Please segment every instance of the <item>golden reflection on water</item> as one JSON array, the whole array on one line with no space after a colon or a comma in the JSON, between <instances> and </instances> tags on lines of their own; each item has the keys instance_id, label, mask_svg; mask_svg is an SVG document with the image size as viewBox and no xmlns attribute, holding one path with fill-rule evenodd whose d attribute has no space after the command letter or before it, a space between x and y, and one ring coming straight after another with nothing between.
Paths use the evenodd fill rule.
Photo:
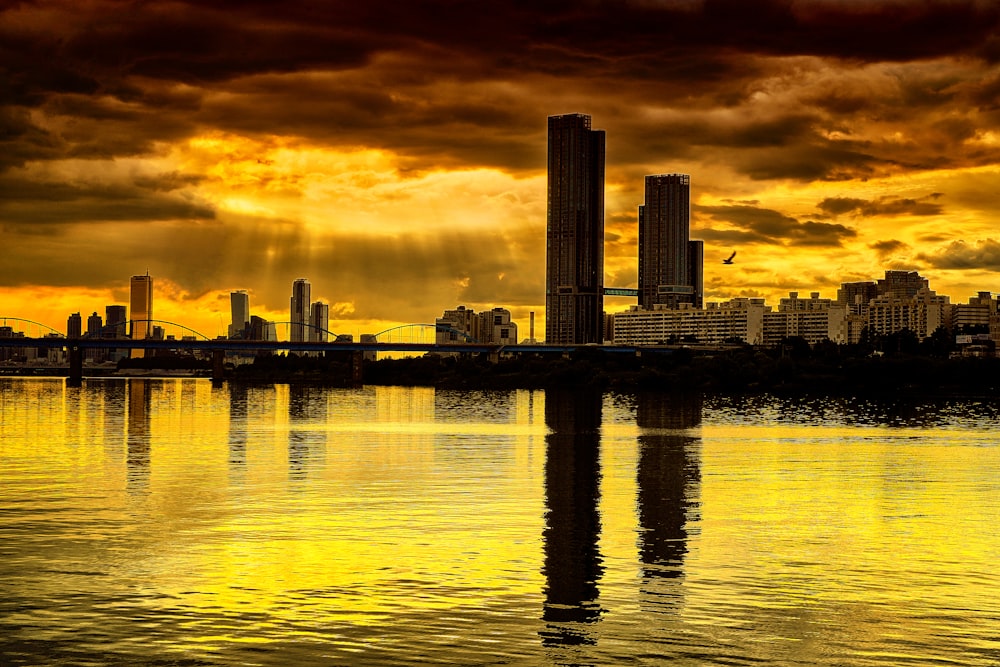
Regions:
<instances>
[{"instance_id":1,"label":"golden reflection on water","mask_svg":"<svg viewBox=\"0 0 1000 667\"><path fill-rule=\"evenodd\" d=\"M421 652L439 651L453 662L513 661L587 665L685 655L691 663L763 661L774 664L864 664L935 660L987 665L999 655L1000 580L993 567L1000 552L1000 457L988 416L980 429L944 422L888 428L876 423L794 420L794 409L781 405L748 415L699 400L647 395L629 398L570 392L463 393L393 387L340 390L302 386L213 386L202 380L110 379L70 389L60 380L0 380L0 504L4 557L0 569L0 633L44 642L36 657L75 637L72 650L129 656L136 646L197 659L248 644L281 647L279 655L232 653L232 662L277 664L292 656L385 664L415 663Z\"/></svg>"}]
</instances>

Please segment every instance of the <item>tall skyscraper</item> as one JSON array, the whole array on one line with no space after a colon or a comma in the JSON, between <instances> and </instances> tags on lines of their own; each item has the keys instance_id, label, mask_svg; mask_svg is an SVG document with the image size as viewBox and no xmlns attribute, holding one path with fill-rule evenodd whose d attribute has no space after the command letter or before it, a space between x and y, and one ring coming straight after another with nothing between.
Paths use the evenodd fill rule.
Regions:
<instances>
[{"instance_id":1,"label":"tall skyscraper","mask_svg":"<svg viewBox=\"0 0 1000 667\"><path fill-rule=\"evenodd\" d=\"M249 303L249 296L245 289L231 292L231 323L228 329L228 338L244 338L247 334L247 328L250 322Z\"/></svg>"},{"instance_id":2,"label":"tall skyscraper","mask_svg":"<svg viewBox=\"0 0 1000 667\"><path fill-rule=\"evenodd\" d=\"M327 332L329 325L329 305L318 301L311 304L310 311L310 326L307 338L312 342L324 342L328 341L328 336Z\"/></svg>"},{"instance_id":3,"label":"tall skyscraper","mask_svg":"<svg viewBox=\"0 0 1000 667\"><path fill-rule=\"evenodd\" d=\"M306 333L310 318L310 309L311 285L307 279L301 278L294 281L292 295L290 301L290 342L304 342L308 340Z\"/></svg>"},{"instance_id":4,"label":"tall skyscraper","mask_svg":"<svg viewBox=\"0 0 1000 667\"><path fill-rule=\"evenodd\" d=\"M153 280L148 274L132 276L130 284L130 318L132 322L132 338L137 341L151 337L152 331L152 320ZM132 350L132 356L136 358L145 357L144 350Z\"/></svg>"},{"instance_id":5,"label":"tall skyscraper","mask_svg":"<svg viewBox=\"0 0 1000 667\"><path fill-rule=\"evenodd\" d=\"M649 309L658 303L674 309L684 302L700 308L703 298L703 241L690 241L690 177L685 174L646 175L645 182L645 203L638 209L639 265L638 286L640 308Z\"/></svg>"},{"instance_id":6,"label":"tall skyscraper","mask_svg":"<svg viewBox=\"0 0 1000 667\"><path fill-rule=\"evenodd\" d=\"M546 303L546 342L554 344L582 344L603 342L603 272L605 141L605 131L591 129L591 117L580 113L548 117L548 155Z\"/></svg>"}]
</instances>

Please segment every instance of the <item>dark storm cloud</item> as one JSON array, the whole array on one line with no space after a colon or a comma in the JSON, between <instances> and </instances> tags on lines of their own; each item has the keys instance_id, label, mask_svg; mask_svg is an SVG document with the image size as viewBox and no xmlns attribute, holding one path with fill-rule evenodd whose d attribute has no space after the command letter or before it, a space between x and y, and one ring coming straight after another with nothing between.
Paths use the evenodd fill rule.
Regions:
<instances>
[{"instance_id":1,"label":"dark storm cloud","mask_svg":"<svg viewBox=\"0 0 1000 667\"><path fill-rule=\"evenodd\" d=\"M173 192L196 181L196 178L173 173L154 176L137 177L131 184L115 183L72 183L64 181L45 181L8 174L0 177L0 219L8 232L24 226L88 222L170 220L175 219L211 219L215 217L215 210L205 203Z\"/></svg>"},{"instance_id":2,"label":"dark storm cloud","mask_svg":"<svg viewBox=\"0 0 1000 667\"><path fill-rule=\"evenodd\" d=\"M819 246L840 246L844 240L856 237L857 231L843 225L812 221L803 222L774 210L745 205L717 206L696 205L691 208L696 214L705 216L715 221L727 223L734 226L735 230L704 229L692 234L710 240L750 243L760 243Z\"/></svg>"},{"instance_id":3,"label":"dark storm cloud","mask_svg":"<svg viewBox=\"0 0 1000 667\"><path fill-rule=\"evenodd\" d=\"M909 248L908 244L895 240L884 240L869 245L869 247L876 251L878 253L879 257L883 259L895 253Z\"/></svg>"},{"instance_id":4,"label":"dark storm cloud","mask_svg":"<svg viewBox=\"0 0 1000 667\"><path fill-rule=\"evenodd\" d=\"M978 241L971 244L961 240L952 242L932 253L922 253L917 255L917 259L936 269L971 269L989 271L1000 271L1000 242L990 238Z\"/></svg>"},{"instance_id":5,"label":"dark storm cloud","mask_svg":"<svg viewBox=\"0 0 1000 667\"><path fill-rule=\"evenodd\" d=\"M940 198L941 193L934 193L925 197L917 199L886 196L873 200L837 197L824 199L816 206L827 215L836 216L850 213L859 216L888 216L905 215L928 216L940 215L943 211L943 207L935 201Z\"/></svg>"}]
</instances>

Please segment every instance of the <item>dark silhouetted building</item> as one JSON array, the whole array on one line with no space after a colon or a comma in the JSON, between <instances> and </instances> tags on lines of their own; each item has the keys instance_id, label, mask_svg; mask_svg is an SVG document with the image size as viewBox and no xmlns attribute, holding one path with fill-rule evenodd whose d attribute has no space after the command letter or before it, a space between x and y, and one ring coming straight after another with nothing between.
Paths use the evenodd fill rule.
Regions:
<instances>
[{"instance_id":1,"label":"dark silhouetted building","mask_svg":"<svg viewBox=\"0 0 1000 667\"><path fill-rule=\"evenodd\" d=\"M547 261L546 272L546 342L553 344L582 344L603 342L603 272L605 140L605 131L591 130L591 117L581 114L567 114L548 117Z\"/></svg>"},{"instance_id":2,"label":"dark silhouetted building","mask_svg":"<svg viewBox=\"0 0 1000 667\"><path fill-rule=\"evenodd\" d=\"M638 245L639 249L638 302L641 309L652 309L656 304L676 309L683 302L699 309L703 304L703 269L704 245L702 241L690 241L690 176L685 174L646 175L645 182L645 203L638 209Z\"/></svg>"},{"instance_id":3,"label":"dark silhouetted building","mask_svg":"<svg viewBox=\"0 0 1000 667\"><path fill-rule=\"evenodd\" d=\"M105 309L105 327L103 331L103 337L110 338L125 338L127 334L127 310L125 306L121 305L108 305Z\"/></svg>"},{"instance_id":4,"label":"dark silhouetted building","mask_svg":"<svg viewBox=\"0 0 1000 667\"><path fill-rule=\"evenodd\" d=\"M308 340L306 330L310 324L311 284L307 279L301 278L294 281L293 286L293 291L290 301L290 342L304 342Z\"/></svg>"},{"instance_id":5,"label":"dark silhouetted building","mask_svg":"<svg viewBox=\"0 0 1000 667\"><path fill-rule=\"evenodd\" d=\"M70 315L67 321L67 338L78 338L82 337L82 318L80 313L77 312Z\"/></svg>"},{"instance_id":6,"label":"dark silhouetted building","mask_svg":"<svg viewBox=\"0 0 1000 667\"><path fill-rule=\"evenodd\" d=\"M228 337L231 339L246 338L248 328L250 323L249 302L249 296L246 290L237 290L230 293L231 307L231 323L228 328Z\"/></svg>"}]
</instances>

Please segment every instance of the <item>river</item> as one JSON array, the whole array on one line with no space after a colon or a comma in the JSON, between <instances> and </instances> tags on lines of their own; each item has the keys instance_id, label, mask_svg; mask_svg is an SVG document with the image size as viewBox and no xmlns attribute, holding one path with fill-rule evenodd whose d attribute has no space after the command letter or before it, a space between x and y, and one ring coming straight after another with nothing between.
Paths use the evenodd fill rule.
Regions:
<instances>
[{"instance_id":1,"label":"river","mask_svg":"<svg viewBox=\"0 0 1000 667\"><path fill-rule=\"evenodd\" d=\"M618 395L557 391L459 392L425 388L214 385L203 379L90 379L73 389L61 379L0 378L0 664L7 665L619 665L1000 665L1000 402L983 400L890 401Z\"/></svg>"}]
</instances>

